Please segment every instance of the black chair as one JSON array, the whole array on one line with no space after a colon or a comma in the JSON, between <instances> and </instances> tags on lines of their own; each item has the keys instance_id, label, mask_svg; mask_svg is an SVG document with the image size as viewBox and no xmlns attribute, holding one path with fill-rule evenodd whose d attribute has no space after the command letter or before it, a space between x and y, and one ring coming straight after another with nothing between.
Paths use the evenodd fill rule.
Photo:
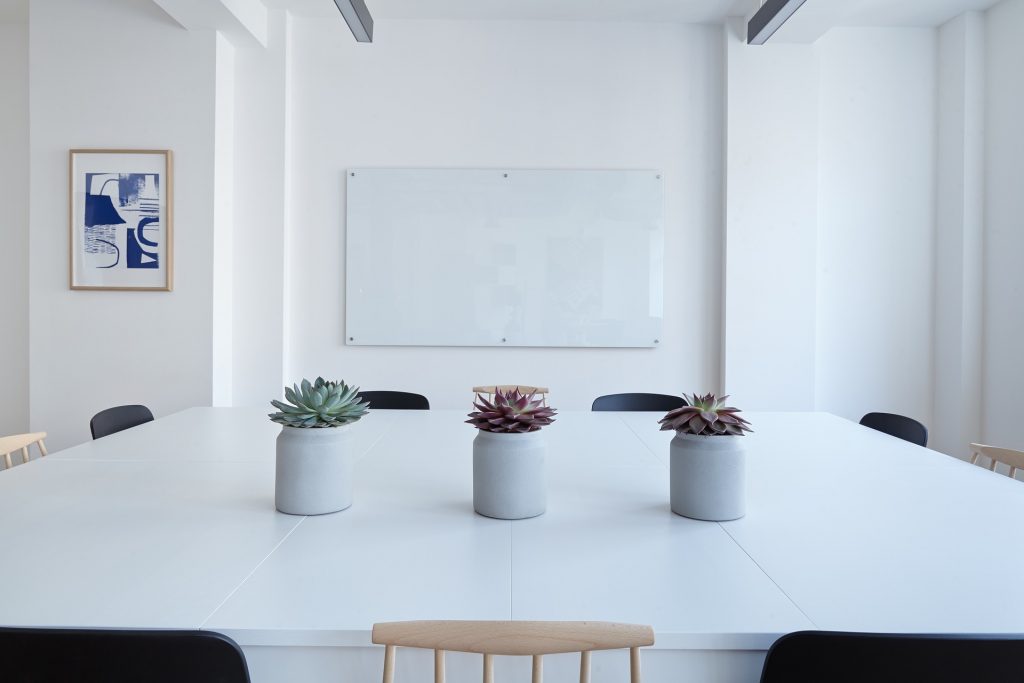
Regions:
<instances>
[{"instance_id":1,"label":"black chair","mask_svg":"<svg viewBox=\"0 0 1024 683\"><path fill-rule=\"evenodd\" d=\"M244 655L236 643L222 634L205 631L94 630L64 629L0 628L0 660L3 669L0 677L6 683L186 683L249 683L250 679Z\"/></svg>"},{"instance_id":2,"label":"black chair","mask_svg":"<svg viewBox=\"0 0 1024 683\"><path fill-rule=\"evenodd\" d=\"M359 397L369 402L371 409L402 410L430 410L429 402L427 398L419 394L399 391L363 391L358 394Z\"/></svg>"},{"instance_id":3,"label":"black chair","mask_svg":"<svg viewBox=\"0 0 1024 683\"><path fill-rule=\"evenodd\" d=\"M126 405L106 409L96 414L90 422L90 428L93 440L100 438L155 420L153 414L145 405Z\"/></svg>"},{"instance_id":4,"label":"black chair","mask_svg":"<svg viewBox=\"0 0 1024 683\"><path fill-rule=\"evenodd\" d=\"M687 401L680 396L646 393L622 393L602 396L594 400L592 406L592 411L668 411L688 405Z\"/></svg>"},{"instance_id":5,"label":"black chair","mask_svg":"<svg viewBox=\"0 0 1024 683\"><path fill-rule=\"evenodd\" d=\"M864 415L860 421L862 425L923 447L927 446L928 435L927 428L919 422L911 418L897 414L873 412Z\"/></svg>"},{"instance_id":6,"label":"black chair","mask_svg":"<svg viewBox=\"0 0 1024 683\"><path fill-rule=\"evenodd\" d=\"M786 635L775 642L769 650L762 670L761 683L1003 683L1024 680L1024 638L1017 636L957 635L895 635L806 631Z\"/></svg>"}]
</instances>

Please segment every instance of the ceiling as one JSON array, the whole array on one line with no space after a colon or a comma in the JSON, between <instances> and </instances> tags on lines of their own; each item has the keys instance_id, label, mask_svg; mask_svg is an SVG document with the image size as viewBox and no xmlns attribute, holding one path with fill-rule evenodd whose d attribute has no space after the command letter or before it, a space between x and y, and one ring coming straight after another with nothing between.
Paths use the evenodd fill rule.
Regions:
<instances>
[{"instance_id":1,"label":"ceiling","mask_svg":"<svg viewBox=\"0 0 1024 683\"><path fill-rule=\"evenodd\" d=\"M435 20L475 20L626 21L649 22L702 23L721 22L725 16L744 14L748 7L758 0L364 0L375 20L402 19ZM287 8L299 14L314 14L337 13L332 0L263 0L267 5Z\"/></svg>"},{"instance_id":2,"label":"ceiling","mask_svg":"<svg viewBox=\"0 0 1024 683\"><path fill-rule=\"evenodd\" d=\"M736 4L739 13L745 10L746 0L367 0L367 4L372 5L374 14L383 18L482 20L583 20L606 21L648 21L694 23L716 22L728 15Z\"/></svg>"},{"instance_id":3,"label":"ceiling","mask_svg":"<svg viewBox=\"0 0 1024 683\"><path fill-rule=\"evenodd\" d=\"M364 0L375 20L402 19L441 20L536 20L619 21L696 23L718 23L728 16L746 15L760 4L759 0ZM861 26L937 26L967 10L984 10L1000 0L808 0L796 15L830 15L832 25ZM299 14L327 15L337 12L333 0L262 0L270 6L287 8Z\"/></svg>"}]
</instances>

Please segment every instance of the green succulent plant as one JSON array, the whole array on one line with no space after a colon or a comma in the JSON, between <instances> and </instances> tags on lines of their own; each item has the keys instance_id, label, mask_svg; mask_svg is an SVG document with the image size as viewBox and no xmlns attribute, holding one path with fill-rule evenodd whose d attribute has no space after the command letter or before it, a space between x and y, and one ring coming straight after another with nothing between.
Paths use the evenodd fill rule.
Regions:
<instances>
[{"instance_id":1,"label":"green succulent plant","mask_svg":"<svg viewBox=\"0 0 1024 683\"><path fill-rule=\"evenodd\" d=\"M523 433L537 431L553 422L556 410L543 405L543 399L532 393L522 394L517 388L506 392L497 389L492 402L477 394L474 404L476 411L469 413L467 422L480 430L497 433Z\"/></svg>"},{"instance_id":2,"label":"green succulent plant","mask_svg":"<svg viewBox=\"0 0 1024 683\"><path fill-rule=\"evenodd\" d=\"M287 403L272 399L271 404L280 411L269 414L270 420L289 427L302 428L326 428L343 426L357 421L368 412L369 403L361 400L358 395L359 388L346 385L343 381L327 381L320 376L312 383L306 379L291 388L285 387L284 391Z\"/></svg>"},{"instance_id":3,"label":"green succulent plant","mask_svg":"<svg viewBox=\"0 0 1024 683\"><path fill-rule=\"evenodd\" d=\"M701 396L696 393L690 396L682 395L688 404L667 413L660 421L662 431L673 430L679 433L706 436L741 436L746 432L751 432L749 422L738 415L739 409L724 405L728 396L717 397L711 393Z\"/></svg>"}]
</instances>

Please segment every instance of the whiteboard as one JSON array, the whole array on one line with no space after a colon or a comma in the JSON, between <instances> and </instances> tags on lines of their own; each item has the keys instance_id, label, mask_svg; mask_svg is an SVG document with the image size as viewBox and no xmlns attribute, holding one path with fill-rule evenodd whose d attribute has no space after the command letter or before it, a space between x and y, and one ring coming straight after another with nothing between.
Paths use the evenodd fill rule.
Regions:
<instances>
[{"instance_id":1,"label":"whiteboard","mask_svg":"<svg viewBox=\"0 0 1024 683\"><path fill-rule=\"evenodd\" d=\"M605 347L656 347L662 330L664 229L662 178L657 170L488 170L424 169L351 169L347 172L346 271L346 342L351 345Z\"/></svg>"}]
</instances>

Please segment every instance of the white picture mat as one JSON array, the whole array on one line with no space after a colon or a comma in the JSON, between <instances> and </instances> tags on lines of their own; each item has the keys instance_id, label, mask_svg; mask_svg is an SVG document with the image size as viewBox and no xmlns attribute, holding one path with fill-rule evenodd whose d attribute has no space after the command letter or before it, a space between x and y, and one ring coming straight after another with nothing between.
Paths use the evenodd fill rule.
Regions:
<instances>
[{"instance_id":1,"label":"white picture mat","mask_svg":"<svg viewBox=\"0 0 1024 683\"><path fill-rule=\"evenodd\" d=\"M72 287L164 289L168 286L169 240L167 201L171 179L168 172L167 156L162 152L99 152L77 151L72 154L71 167L72 234L71 247L72 269ZM147 229L147 236L157 242L156 252L159 258L159 269L132 269L121 267L107 269L95 268L97 255L85 253L83 249L85 196L88 191L94 194L99 192L99 187L85 188L86 175L90 173L130 173L159 175L159 224ZM135 228L138 216L126 216L128 223L117 228L117 242L123 264L127 227Z\"/></svg>"},{"instance_id":2,"label":"white picture mat","mask_svg":"<svg viewBox=\"0 0 1024 683\"><path fill-rule=\"evenodd\" d=\"M355 345L609 347L655 347L662 330L664 229L662 180L657 170L518 170L352 169L347 174L346 305L346 342Z\"/></svg>"}]
</instances>

